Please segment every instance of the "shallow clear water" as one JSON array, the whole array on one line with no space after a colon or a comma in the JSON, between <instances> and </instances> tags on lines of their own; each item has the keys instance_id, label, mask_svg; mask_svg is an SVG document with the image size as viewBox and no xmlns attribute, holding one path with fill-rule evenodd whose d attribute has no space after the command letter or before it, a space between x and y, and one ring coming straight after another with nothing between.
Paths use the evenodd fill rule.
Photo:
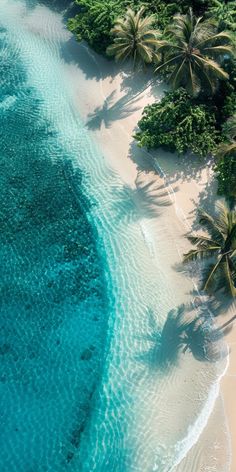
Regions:
<instances>
[{"instance_id":1,"label":"shallow clear water","mask_svg":"<svg viewBox=\"0 0 236 472\"><path fill-rule=\"evenodd\" d=\"M171 471L196 441L204 426L217 393L217 372L215 366L198 362L188 355L172 365L162 362L169 354L169 345L162 346L162 359L158 359L155 347L168 312L182 301L181 282L174 280L172 268L176 247L168 216L159 220L158 252L153 248L152 233L154 223L140 215L132 192L106 164L102 152L88 133L73 103L74 93L71 89L61 52L69 37L61 23L61 18L36 2L1 0L0 38L1 44L0 164L1 204L1 290L0 387L1 441L0 470L4 472L78 471L85 472L128 472ZM190 472L198 472L197 467Z\"/></svg>"},{"instance_id":2,"label":"shallow clear water","mask_svg":"<svg viewBox=\"0 0 236 472\"><path fill-rule=\"evenodd\" d=\"M3 26L0 31L1 61L0 117L1 125L0 149L1 225L1 321L0 344L0 381L1 443L0 468L2 472L18 471L65 470L79 446L80 437L89 416L92 396L99 380L99 374L106 332L108 310L102 252L98 252L97 232L89 221L90 205L82 189L82 175L80 169L73 168L71 149L60 144L57 129L43 114L44 102L38 90L30 85L28 74L17 45L11 42L11 33Z\"/></svg>"}]
</instances>

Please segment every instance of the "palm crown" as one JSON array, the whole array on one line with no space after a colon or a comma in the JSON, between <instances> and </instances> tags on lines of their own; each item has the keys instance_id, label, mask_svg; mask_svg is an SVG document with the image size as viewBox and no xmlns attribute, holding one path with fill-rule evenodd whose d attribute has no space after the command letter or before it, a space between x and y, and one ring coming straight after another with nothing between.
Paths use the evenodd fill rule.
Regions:
<instances>
[{"instance_id":1,"label":"palm crown","mask_svg":"<svg viewBox=\"0 0 236 472\"><path fill-rule=\"evenodd\" d=\"M116 60L125 60L129 58L133 59L134 63L141 62L146 63L150 63L157 57L156 49L158 42L157 36L159 32L152 27L155 20L154 16L143 17L144 10L144 6L136 13L132 10L128 8L125 18L118 19L114 27L111 31L115 37L114 43L107 48L107 54L115 56Z\"/></svg>"},{"instance_id":2,"label":"palm crown","mask_svg":"<svg viewBox=\"0 0 236 472\"><path fill-rule=\"evenodd\" d=\"M218 79L228 79L228 74L220 65L221 60L224 55L232 54L231 37L228 32L217 32L216 27L211 21L204 21L200 18L195 17L190 9L187 15L182 15L179 14L175 16L172 24L167 28L166 32L168 39L159 43L159 50L164 55L165 61L155 71L165 70L170 71L169 80L174 89L182 85L193 95L197 95L202 89L210 91L211 93L215 92Z\"/></svg>"},{"instance_id":3,"label":"palm crown","mask_svg":"<svg viewBox=\"0 0 236 472\"><path fill-rule=\"evenodd\" d=\"M196 247L184 255L184 262L193 261L200 259L209 259L210 263L207 268L204 278L202 289L212 293L218 290L222 290L228 293L234 298L236 295L236 210L230 211L223 203L217 205L217 212L216 216L212 216L201 209L199 221L209 235L194 235L188 236L189 241Z\"/></svg>"}]
</instances>

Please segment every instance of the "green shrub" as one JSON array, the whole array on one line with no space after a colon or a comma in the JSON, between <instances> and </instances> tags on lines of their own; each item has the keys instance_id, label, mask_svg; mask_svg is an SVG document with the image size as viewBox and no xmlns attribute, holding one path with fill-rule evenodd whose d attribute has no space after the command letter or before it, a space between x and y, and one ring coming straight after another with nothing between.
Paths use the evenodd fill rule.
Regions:
<instances>
[{"instance_id":1,"label":"green shrub","mask_svg":"<svg viewBox=\"0 0 236 472\"><path fill-rule=\"evenodd\" d=\"M215 127L215 116L205 105L194 102L183 88L176 91L166 93L161 102L145 107L142 118L138 124L140 131L136 133L135 137L140 146L144 146L148 148L155 148L162 147L172 152L177 151L179 155L189 151L200 156L206 156L210 153L214 153L219 140L218 133Z\"/></svg>"},{"instance_id":2,"label":"green shrub","mask_svg":"<svg viewBox=\"0 0 236 472\"><path fill-rule=\"evenodd\" d=\"M176 13L182 13L184 10L181 3L164 1L162 0L148 0L144 1L140 0L139 1L135 0L123 0L124 7L130 7L136 11L143 6L145 7L145 11L147 15L153 14L157 20L154 24L155 28L164 30L168 24L172 21L173 17Z\"/></svg>"},{"instance_id":3,"label":"green shrub","mask_svg":"<svg viewBox=\"0 0 236 472\"><path fill-rule=\"evenodd\" d=\"M79 12L75 17L68 20L68 29L75 34L78 41L85 40L93 49L99 53L105 53L108 46L112 42L111 29L114 25L115 20L122 12L121 2L110 0L105 1L93 0L76 0L75 2L79 7Z\"/></svg>"},{"instance_id":4,"label":"green shrub","mask_svg":"<svg viewBox=\"0 0 236 472\"><path fill-rule=\"evenodd\" d=\"M229 199L236 196L236 155L229 156L223 156L216 162L215 170L218 182L218 194L224 196Z\"/></svg>"}]
</instances>

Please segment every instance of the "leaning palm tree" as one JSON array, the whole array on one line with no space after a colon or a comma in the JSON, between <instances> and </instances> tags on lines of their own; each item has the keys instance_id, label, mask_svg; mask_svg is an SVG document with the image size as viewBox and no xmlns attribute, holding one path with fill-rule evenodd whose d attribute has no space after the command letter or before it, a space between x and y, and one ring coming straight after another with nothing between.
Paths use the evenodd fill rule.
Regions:
<instances>
[{"instance_id":1,"label":"leaning palm tree","mask_svg":"<svg viewBox=\"0 0 236 472\"><path fill-rule=\"evenodd\" d=\"M212 294L219 290L227 293L234 297L236 296L236 211L228 209L226 205L218 202L216 215L212 216L203 210L199 211L199 222L207 232L207 235L191 235L187 238L196 248L189 251L184 257L184 262L200 260L210 260L203 278L203 284L202 289Z\"/></svg>"},{"instance_id":2,"label":"leaning palm tree","mask_svg":"<svg viewBox=\"0 0 236 472\"><path fill-rule=\"evenodd\" d=\"M198 95L201 90L206 90L212 94L215 92L217 83L219 79L227 80L228 74L220 64L222 56L232 54L233 49L231 43L231 37L229 33L225 31L218 33L215 24L209 20L204 22L201 18L195 17L191 9L186 15L177 14L174 18L172 23L166 30L167 40L161 42L158 49L164 56L164 62L156 68L156 72L163 70L167 71L169 75L169 81L174 89L183 85L191 95Z\"/></svg>"},{"instance_id":3,"label":"leaning palm tree","mask_svg":"<svg viewBox=\"0 0 236 472\"><path fill-rule=\"evenodd\" d=\"M159 33L153 26L155 19L153 15L144 17L144 6L136 13L131 9L128 9L124 19L123 18L117 19L115 26L111 31L114 36L114 43L108 47L107 50L108 55L115 56L115 59L124 61L131 58L135 64L140 63L150 63L157 58L156 48L159 43L157 38Z\"/></svg>"}]
</instances>

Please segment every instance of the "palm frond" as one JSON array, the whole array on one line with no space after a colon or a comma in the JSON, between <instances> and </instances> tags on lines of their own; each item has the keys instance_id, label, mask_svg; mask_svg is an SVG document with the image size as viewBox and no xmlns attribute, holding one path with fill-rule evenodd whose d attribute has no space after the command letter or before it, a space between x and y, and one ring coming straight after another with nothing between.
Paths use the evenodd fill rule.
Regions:
<instances>
[{"instance_id":1,"label":"palm frond","mask_svg":"<svg viewBox=\"0 0 236 472\"><path fill-rule=\"evenodd\" d=\"M221 256L218 261L210 266L208 274L206 279L203 284L203 290L208 291L211 286L212 286L214 282L214 278L219 267L222 262L223 256Z\"/></svg>"},{"instance_id":2,"label":"palm frond","mask_svg":"<svg viewBox=\"0 0 236 472\"><path fill-rule=\"evenodd\" d=\"M208 44L212 44L213 42L225 40L227 42L231 43L232 41L232 39L231 34L225 31L218 33L211 35L213 34L209 34L208 37L207 37L197 44L197 47L200 48L207 45Z\"/></svg>"},{"instance_id":3,"label":"palm frond","mask_svg":"<svg viewBox=\"0 0 236 472\"><path fill-rule=\"evenodd\" d=\"M213 216L201 209L198 211L200 216L199 221L209 233L209 236L195 234L187 236L188 240L198 248L193 249L183 256L183 262L193 261L212 258L211 264L202 268L202 283L203 281L202 289L212 294L218 291L223 291L229 293L231 297L236 297L236 210L229 210L228 206L224 203L218 202L216 206L216 212Z\"/></svg>"},{"instance_id":4,"label":"palm frond","mask_svg":"<svg viewBox=\"0 0 236 472\"><path fill-rule=\"evenodd\" d=\"M201 86L199 78L195 72L193 70L191 62L189 60L188 67L189 74L189 79L186 84L187 91L191 94L189 95L196 95L200 92Z\"/></svg>"},{"instance_id":5,"label":"palm frond","mask_svg":"<svg viewBox=\"0 0 236 472\"><path fill-rule=\"evenodd\" d=\"M224 287L226 291L227 292L233 297L235 297L236 295L236 287L235 287L231 269L230 270L229 259L230 258L226 257L225 256L223 264L223 268L225 279Z\"/></svg>"},{"instance_id":6,"label":"palm frond","mask_svg":"<svg viewBox=\"0 0 236 472\"><path fill-rule=\"evenodd\" d=\"M182 62L177 64L169 77L168 81L172 84L173 88L178 88L178 87L181 83L183 81L183 77L185 69L185 65L186 59L184 58Z\"/></svg>"},{"instance_id":7,"label":"palm frond","mask_svg":"<svg viewBox=\"0 0 236 472\"><path fill-rule=\"evenodd\" d=\"M204 52L209 55L217 58L220 55L225 55L225 54L229 55L233 54L233 49L231 46L227 45L220 45L216 46L211 46L204 48Z\"/></svg>"},{"instance_id":8,"label":"palm frond","mask_svg":"<svg viewBox=\"0 0 236 472\"><path fill-rule=\"evenodd\" d=\"M215 218L208 213L202 209L199 209L198 212L199 218L199 222L209 233L214 241L215 241L219 244L221 244L224 242L226 235L225 230L225 226L221 221L217 222Z\"/></svg>"},{"instance_id":9,"label":"palm frond","mask_svg":"<svg viewBox=\"0 0 236 472\"><path fill-rule=\"evenodd\" d=\"M218 247L206 248L208 249L204 248L198 247L200 248L190 250L189 252L183 255L183 262L193 262L199 260L210 258L214 255L214 254L219 252L219 248Z\"/></svg>"},{"instance_id":10,"label":"palm frond","mask_svg":"<svg viewBox=\"0 0 236 472\"><path fill-rule=\"evenodd\" d=\"M197 245L199 247L208 249L213 248L211 249L216 249L220 250L221 249L221 245L218 242L203 235L188 235L187 238L193 245Z\"/></svg>"},{"instance_id":11,"label":"palm frond","mask_svg":"<svg viewBox=\"0 0 236 472\"><path fill-rule=\"evenodd\" d=\"M110 32L114 35L114 43L107 48L108 55L114 55L117 60L125 60L129 58L133 59L134 63L151 63L156 57L156 50L160 40L158 39L160 35L159 31L153 28L154 19L154 15L143 17L145 8L141 7L137 13L136 13L129 7L124 18L118 18L115 25Z\"/></svg>"},{"instance_id":12,"label":"palm frond","mask_svg":"<svg viewBox=\"0 0 236 472\"><path fill-rule=\"evenodd\" d=\"M219 79L225 80L228 79L229 76L227 72L215 61L214 60L207 57L206 58L202 56L194 54L193 55L198 65L201 65L204 70L204 67L206 71L208 70L214 73L215 77Z\"/></svg>"},{"instance_id":13,"label":"palm frond","mask_svg":"<svg viewBox=\"0 0 236 472\"><path fill-rule=\"evenodd\" d=\"M166 69L168 65L169 66L175 64L178 60L178 59L182 57L182 55L178 55L178 56L173 57L170 59L166 61L162 64L158 66L155 70L155 72L159 72L163 69Z\"/></svg>"},{"instance_id":14,"label":"palm frond","mask_svg":"<svg viewBox=\"0 0 236 472\"><path fill-rule=\"evenodd\" d=\"M217 158L230 157L235 155L236 157L236 141L232 143L222 143L218 146L217 153Z\"/></svg>"},{"instance_id":15,"label":"palm frond","mask_svg":"<svg viewBox=\"0 0 236 472\"><path fill-rule=\"evenodd\" d=\"M216 202L216 214L214 220L215 220L215 224L223 236L225 241L227 237L229 230L229 218L231 214L228 207L225 203L220 202Z\"/></svg>"}]
</instances>

